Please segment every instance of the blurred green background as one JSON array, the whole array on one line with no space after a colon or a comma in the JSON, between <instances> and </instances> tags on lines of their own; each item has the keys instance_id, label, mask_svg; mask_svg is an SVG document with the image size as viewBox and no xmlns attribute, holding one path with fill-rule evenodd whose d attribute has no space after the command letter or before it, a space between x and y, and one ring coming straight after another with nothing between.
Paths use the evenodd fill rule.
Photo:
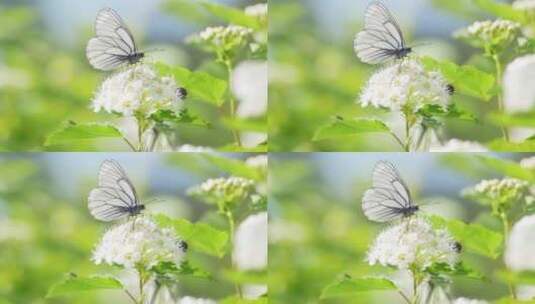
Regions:
<instances>
[{"instance_id":1,"label":"blurred green background","mask_svg":"<svg viewBox=\"0 0 535 304\"><path fill-rule=\"evenodd\" d=\"M99 222L91 217L87 208L87 194L96 186L99 167L104 159L115 159L123 166L135 186L142 201L158 199L154 202L147 204L147 213L162 213L173 218L184 218L193 222L202 221L224 231L227 227L225 219L216 213L216 209L186 196L186 189L211 177L219 177L225 174L198 155L183 153L179 155L152 154L72 153L43 153L39 154L4 154L0 156L0 303L20 304L53 303L130 303L129 299L120 291L89 292L45 300L44 296L51 285L63 279L67 273L72 272L82 276L97 274L119 274L118 278L126 279L118 269L103 265L94 265L90 260L92 251L109 224ZM223 271L228 271L231 264L228 253L222 260L190 249L187 256L190 263L212 274L213 280L185 276L180 283L180 295L218 299L234 294L234 285L222 277ZM241 160L248 155L234 154L226 156ZM240 214L237 220L242 221L245 215Z\"/></svg>"},{"instance_id":2,"label":"blurred green background","mask_svg":"<svg viewBox=\"0 0 535 304\"><path fill-rule=\"evenodd\" d=\"M392 123L392 118L380 111L361 107L356 104L361 89L371 74L380 67L361 63L353 51L354 36L363 28L365 9L369 1L334 0L328 2L317 0L298 0L294 1L274 0L270 2L270 71L269 75L270 83L270 151L400 151L398 147L389 135L376 134L345 137L331 140L312 141L315 131L336 115L347 117L382 117L388 123ZM478 54L478 50L467 46L452 37L454 31L470 24L475 20L495 19L476 6L475 2L486 3L490 1L454 0L427 0L405 1L390 0L385 2L396 17L402 28L409 45L419 45L414 49L417 55L427 55L439 59L447 59L459 64L473 64L483 71L494 73L492 64ZM497 108L496 101L486 102L457 94L452 99L460 108L474 114L481 121L471 122L451 119L447 121L444 133L445 137L486 142L500 136L499 129L486 122L486 115ZM393 128L399 131L399 126Z\"/></svg>"},{"instance_id":3,"label":"blurred green background","mask_svg":"<svg viewBox=\"0 0 535 304\"><path fill-rule=\"evenodd\" d=\"M443 217L460 219L470 223L478 223L497 231L501 230L500 222L490 214L488 209L474 202L463 199L460 194L461 190L477 183L482 178L493 178L502 176L479 158L483 155L478 153L466 154L450 153L446 155L425 153L333 153L287 154L281 153L270 157L270 173L271 187L269 203L270 216L269 235L270 303L404 303L396 292L361 292L359 296L319 301L322 290L328 285L347 274L354 278L386 275L398 282L403 280L399 273L382 266L369 266L365 261L366 253L375 238L386 225L368 221L362 213L361 200L363 192L370 187L373 167L378 160L387 160L394 164L409 187L413 198L425 214L437 214ZM463 296L470 298L493 300L507 295L507 287L494 279L494 272L503 267L502 256L495 260L464 250L461 256L463 263L488 277L486 281L475 280L464 277L455 277L452 287L452 298ZM490 155L484 156L515 160L530 156L526 154L512 154Z\"/></svg>"},{"instance_id":4,"label":"blurred green background","mask_svg":"<svg viewBox=\"0 0 535 304\"><path fill-rule=\"evenodd\" d=\"M30 151L41 150L47 136L68 121L87 122L116 120L116 116L92 113L90 102L94 93L107 74L92 69L85 56L86 43L93 35L93 23L98 10L104 7L111 7L118 11L132 31L141 50L163 49L163 51L151 52L147 60L179 65L195 70L206 71L217 77L226 78L225 70L213 61L210 55L184 43L186 37L210 25L222 24L221 20L212 16L196 13L181 0L144 0L132 1L106 0L73 2L66 0L2 0L0 4L0 151ZM223 146L232 140L232 135L221 125L219 109L209 104L190 99L185 103L191 112L212 123L213 127L209 129L185 125L178 128L177 132L181 141L189 144L205 146ZM127 151L128 147L122 143L104 143L102 151ZM241 8L258 2L247 0L213 1Z\"/></svg>"}]
</instances>

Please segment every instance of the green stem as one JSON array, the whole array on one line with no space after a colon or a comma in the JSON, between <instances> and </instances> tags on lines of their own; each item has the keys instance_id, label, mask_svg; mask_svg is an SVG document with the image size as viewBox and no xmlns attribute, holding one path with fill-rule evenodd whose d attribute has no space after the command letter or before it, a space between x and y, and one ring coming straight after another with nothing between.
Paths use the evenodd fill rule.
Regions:
<instances>
[{"instance_id":1,"label":"green stem","mask_svg":"<svg viewBox=\"0 0 535 304\"><path fill-rule=\"evenodd\" d=\"M135 146L125 137L123 135L123 139L128 145L132 150L133 151L135 152L136 150Z\"/></svg>"},{"instance_id":2,"label":"green stem","mask_svg":"<svg viewBox=\"0 0 535 304\"><path fill-rule=\"evenodd\" d=\"M496 54L492 54L492 58L494 62L496 71L496 82L499 87L501 86L502 78L502 67L499 56ZM504 110L504 104L503 95L501 91L501 89L499 89L497 95L498 108L501 114L503 114ZM507 130L507 129L502 123L500 127L501 129L502 135L504 139L504 140L509 141L509 136Z\"/></svg>"},{"instance_id":3,"label":"green stem","mask_svg":"<svg viewBox=\"0 0 535 304\"><path fill-rule=\"evenodd\" d=\"M405 301L406 302L409 304L411 304L411 301L407 295L405 295L405 293L400 289L398 289L398 292Z\"/></svg>"},{"instance_id":4,"label":"green stem","mask_svg":"<svg viewBox=\"0 0 535 304\"><path fill-rule=\"evenodd\" d=\"M405 146L403 142L394 132L390 131L390 133L396 141L401 147L401 148L405 150Z\"/></svg>"},{"instance_id":5,"label":"green stem","mask_svg":"<svg viewBox=\"0 0 535 304\"><path fill-rule=\"evenodd\" d=\"M234 247L234 243L235 225L235 221L232 212L227 210L225 213L226 216L229 224L229 227L230 239L232 247ZM242 298L242 291L240 285L237 283L234 284L236 292L240 299ZM235 268L234 261L234 260L231 252L231 261L233 268Z\"/></svg>"},{"instance_id":6,"label":"green stem","mask_svg":"<svg viewBox=\"0 0 535 304\"><path fill-rule=\"evenodd\" d=\"M410 124L408 115L405 115L405 143L404 148L405 152L410 152Z\"/></svg>"},{"instance_id":7,"label":"green stem","mask_svg":"<svg viewBox=\"0 0 535 304\"><path fill-rule=\"evenodd\" d=\"M128 290L124 289L124 291L127 295L132 301L135 304L139 303L138 302L135 298Z\"/></svg>"},{"instance_id":8,"label":"green stem","mask_svg":"<svg viewBox=\"0 0 535 304\"><path fill-rule=\"evenodd\" d=\"M236 115L236 101L232 93L230 93L230 116L233 120L234 119ZM223 61L225 66L227 70L228 78L228 82L230 86L233 70L231 61L227 59ZM241 140L240 138L237 130L233 128L231 128L231 129L235 143L240 147L241 147Z\"/></svg>"},{"instance_id":9,"label":"green stem","mask_svg":"<svg viewBox=\"0 0 535 304\"><path fill-rule=\"evenodd\" d=\"M502 221L504 237L504 244L508 243L509 236L510 226L507 216L505 212L501 212L500 217L501 221ZM517 297L515 287L511 281L507 280L508 289L511 297L514 299L518 298Z\"/></svg>"}]
</instances>

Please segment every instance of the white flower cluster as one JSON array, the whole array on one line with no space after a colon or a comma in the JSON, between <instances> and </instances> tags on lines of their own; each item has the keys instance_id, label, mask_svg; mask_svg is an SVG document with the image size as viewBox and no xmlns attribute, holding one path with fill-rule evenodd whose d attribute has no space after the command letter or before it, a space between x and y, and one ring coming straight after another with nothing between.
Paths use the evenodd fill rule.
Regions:
<instances>
[{"instance_id":1,"label":"white flower cluster","mask_svg":"<svg viewBox=\"0 0 535 304\"><path fill-rule=\"evenodd\" d=\"M194 196L203 197L207 202L216 204L223 203L235 203L246 199L251 193L255 186L254 181L240 177L231 176L227 178L221 178L209 179L199 185L189 189L187 194Z\"/></svg>"},{"instance_id":2,"label":"white flower cluster","mask_svg":"<svg viewBox=\"0 0 535 304\"><path fill-rule=\"evenodd\" d=\"M216 301L209 299L198 298L194 298L189 296L188 296L181 298L178 302L178 304L216 304Z\"/></svg>"},{"instance_id":3,"label":"white flower cluster","mask_svg":"<svg viewBox=\"0 0 535 304\"><path fill-rule=\"evenodd\" d=\"M531 157L522 159L520 162L520 166L525 169L531 170L535 170L535 156L533 156Z\"/></svg>"},{"instance_id":4,"label":"white flower cluster","mask_svg":"<svg viewBox=\"0 0 535 304\"><path fill-rule=\"evenodd\" d=\"M532 241L535 237L535 215L529 215L516 222L511 231L504 255L505 264L507 265L509 269L516 271L531 271L535 270L535 257L533 253L535 250L535 242Z\"/></svg>"},{"instance_id":5,"label":"white flower cluster","mask_svg":"<svg viewBox=\"0 0 535 304\"><path fill-rule=\"evenodd\" d=\"M105 80L92 102L92 106L95 112L103 110L110 113L118 113L124 116L133 116L137 114L147 117L159 110L171 110L176 111L180 109L183 105L182 99L176 94L177 86L173 77L160 77L151 66L144 64L138 64L130 67L126 70L114 74Z\"/></svg>"},{"instance_id":6,"label":"white flower cluster","mask_svg":"<svg viewBox=\"0 0 535 304\"><path fill-rule=\"evenodd\" d=\"M180 238L177 237L172 230L159 228L150 218L139 216L138 217L122 224L117 225L106 231L93 253L92 260L97 264L105 263L111 265L120 265L126 268L133 269L140 267L149 269L161 262L172 262L178 265L182 262L185 257L185 253L182 246L180 246Z\"/></svg>"},{"instance_id":7,"label":"white flower cluster","mask_svg":"<svg viewBox=\"0 0 535 304\"><path fill-rule=\"evenodd\" d=\"M246 15L251 16L257 18L262 21L263 21L267 20L268 16L268 4L266 3L259 3L257 4L245 7L244 11Z\"/></svg>"},{"instance_id":8,"label":"white flower cluster","mask_svg":"<svg viewBox=\"0 0 535 304\"><path fill-rule=\"evenodd\" d=\"M524 196L529 187L529 183L515 178L505 177L507 178L499 179L483 180L473 187L464 190L464 193L470 196L474 196L477 198L481 198L485 202L493 204L494 203L503 204L515 202L521 200Z\"/></svg>"},{"instance_id":9,"label":"white flower cluster","mask_svg":"<svg viewBox=\"0 0 535 304\"><path fill-rule=\"evenodd\" d=\"M483 300L474 299L470 299L461 297L462 298L458 298L453 301L453 304L488 304L488 302Z\"/></svg>"},{"instance_id":10,"label":"white flower cluster","mask_svg":"<svg viewBox=\"0 0 535 304\"><path fill-rule=\"evenodd\" d=\"M519 10L535 10L535 0L517 0L512 3L513 8Z\"/></svg>"},{"instance_id":11,"label":"white flower cluster","mask_svg":"<svg viewBox=\"0 0 535 304\"><path fill-rule=\"evenodd\" d=\"M266 154L263 154L251 157L250 157L245 160L245 163L249 166L255 168L267 169L268 165L268 158Z\"/></svg>"},{"instance_id":12,"label":"white flower cluster","mask_svg":"<svg viewBox=\"0 0 535 304\"><path fill-rule=\"evenodd\" d=\"M414 59L408 59L398 64L394 64L379 71L372 76L365 87L360 96L360 102L362 106L373 106L379 108L385 108L395 111L406 109L416 112L422 107L427 104L437 104L446 107L449 102L450 98L447 88L448 84L440 72L436 71L426 71L421 63Z\"/></svg>"},{"instance_id":13,"label":"white flower cluster","mask_svg":"<svg viewBox=\"0 0 535 304\"><path fill-rule=\"evenodd\" d=\"M199 41L205 43L215 48L231 49L235 47L239 47L244 45L252 34L254 32L250 29L245 27L235 25L226 26L208 27L198 34Z\"/></svg>"},{"instance_id":14,"label":"white flower cluster","mask_svg":"<svg viewBox=\"0 0 535 304\"><path fill-rule=\"evenodd\" d=\"M467 31L462 31L459 36L473 40L483 46L487 45L493 47L501 47L513 40L520 31L521 27L519 23L507 20L498 19L491 21L490 20L484 21L476 21L465 30Z\"/></svg>"},{"instance_id":15,"label":"white flower cluster","mask_svg":"<svg viewBox=\"0 0 535 304\"><path fill-rule=\"evenodd\" d=\"M460 139L450 139L446 144L442 145L434 145L430 147L430 152L486 152L489 150L481 144L477 142L458 140Z\"/></svg>"},{"instance_id":16,"label":"white flower cluster","mask_svg":"<svg viewBox=\"0 0 535 304\"><path fill-rule=\"evenodd\" d=\"M415 217L392 226L381 232L368 252L367 259L370 265L380 264L384 266L392 266L402 269L407 269L410 267L417 267L423 270L435 263L446 263L453 267L458 260L458 253L455 249L455 241L446 229L433 229L430 223L421 218Z\"/></svg>"}]
</instances>

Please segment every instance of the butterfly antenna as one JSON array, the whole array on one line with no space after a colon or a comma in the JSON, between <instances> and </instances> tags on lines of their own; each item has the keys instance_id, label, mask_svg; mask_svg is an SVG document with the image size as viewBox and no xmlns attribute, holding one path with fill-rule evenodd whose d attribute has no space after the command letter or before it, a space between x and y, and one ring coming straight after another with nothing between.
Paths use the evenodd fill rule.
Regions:
<instances>
[{"instance_id":1,"label":"butterfly antenna","mask_svg":"<svg viewBox=\"0 0 535 304\"><path fill-rule=\"evenodd\" d=\"M143 51L146 53L161 52L165 51L164 49L160 48L153 48L155 49L150 49Z\"/></svg>"},{"instance_id":2,"label":"butterfly antenna","mask_svg":"<svg viewBox=\"0 0 535 304\"><path fill-rule=\"evenodd\" d=\"M422 42L418 43L410 46L413 48L424 46L430 45L433 43L427 42Z\"/></svg>"},{"instance_id":3,"label":"butterfly antenna","mask_svg":"<svg viewBox=\"0 0 535 304\"><path fill-rule=\"evenodd\" d=\"M159 203L164 202L164 199L156 197L157 198L152 198L145 202L145 204Z\"/></svg>"}]
</instances>

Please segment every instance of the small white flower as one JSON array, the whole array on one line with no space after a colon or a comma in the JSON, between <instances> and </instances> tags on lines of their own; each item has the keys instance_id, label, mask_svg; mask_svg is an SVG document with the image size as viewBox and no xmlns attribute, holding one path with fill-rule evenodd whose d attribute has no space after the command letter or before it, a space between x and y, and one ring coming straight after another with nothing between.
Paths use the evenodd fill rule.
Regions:
<instances>
[{"instance_id":1,"label":"small white flower","mask_svg":"<svg viewBox=\"0 0 535 304\"><path fill-rule=\"evenodd\" d=\"M251 194L255 186L254 181L240 177L231 176L227 178L219 178L209 179L197 186L193 187L188 190L188 195L197 196L205 199L207 202L216 204L223 203L236 203L244 200Z\"/></svg>"},{"instance_id":2,"label":"small white flower","mask_svg":"<svg viewBox=\"0 0 535 304\"><path fill-rule=\"evenodd\" d=\"M181 145L178 149L177 152L199 152L203 153L214 152L214 150L213 149L209 147L199 146L195 146L187 144L183 144L185 145Z\"/></svg>"},{"instance_id":3,"label":"small white flower","mask_svg":"<svg viewBox=\"0 0 535 304\"><path fill-rule=\"evenodd\" d=\"M467 32L471 35L478 38L483 41L491 41L499 36L507 36L518 30L521 26L516 22L500 19L489 21L491 20L482 21L477 21L475 22L467 28Z\"/></svg>"},{"instance_id":4,"label":"small white flower","mask_svg":"<svg viewBox=\"0 0 535 304\"><path fill-rule=\"evenodd\" d=\"M204 43L214 48L219 49L217 48L230 49L240 47L246 44L253 32L251 29L244 27L236 25L231 25L227 26L223 26L209 27L205 29L196 36L192 37L192 40Z\"/></svg>"},{"instance_id":5,"label":"small white flower","mask_svg":"<svg viewBox=\"0 0 535 304\"><path fill-rule=\"evenodd\" d=\"M503 80L504 102L504 110L508 113L513 113L529 111L535 107L535 86L532 85L532 81L535 77L535 55L528 55L519 57L508 64L505 70ZM513 139L521 141L533 134L533 128L512 128L509 133Z\"/></svg>"},{"instance_id":6,"label":"small white flower","mask_svg":"<svg viewBox=\"0 0 535 304\"><path fill-rule=\"evenodd\" d=\"M262 270L266 269L268 261L268 216L266 212L262 212L248 217L240 224L236 231L232 258L234 263L239 270L246 271ZM244 293L246 298L257 298L267 292L267 286L263 285L244 285Z\"/></svg>"},{"instance_id":7,"label":"small white flower","mask_svg":"<svg viewBox=\"0 0 535 304\"><path fill-rule=\"evenodd\" d=\"M531 110L535 105L535 88L530 80L535 78L535 55L529 55L517 58L506 67L503 80L505 110L510 113Z\"/></svg>"},{"instance_id":8,"label":"small white flower","mask_svg":"<svg viewBox=\"0 0 535 304\"><path fill-rule=\"evenodd\" d=\"M535 10L535 0L517 0L512 3L513 8L519 10Z\"/></svg>"},{"instance_id":9,"label":"small white flower","mask_svg":"<svg viewBox=\"0 0 535 304\"><path fill-rule=\"evenodd\" d=\"M527 193L529 186L528 182L514 178L507 177L502 179L497 179L483 180L474 186L463 190L464 194L475 198L492 205L508 205L522 200Z\"/></svg>"},{"instance_id":10,"label":"small white flower","mask_svg":"<svg viewBox=\"0 0 535 304\"><path fill-rule=\"evenodd\" d=\"M531 170L535 170L535 156L530 157L526 158L525 158L520 161L520 166L525 169Z\"/></svg>"},{"instance_id":11,"label":"small white flower","mask_svg":"<svg viewBox=\"0 0 535 304\"><path fill-rule=\"evenodd\" d=\"M426 71L421 63L414 59L409 59L387 67L374 74L370 79L360 96L360 102L362 106L371 106L379 108L385 108L395 111L406 109L416 112L422 107L427 104L434 104L446 107L450 100L450 96L447 90L447 82L439 71Z\"/></svg>"},{"instance_id":12,"label":"small white flower","mask_svg":"<svg viewBox=\"0 0 535 304\"><path fill-rule=\"evenodd\" d=\"M255 168L267 169L268 165L268 159L267 155L263 154L255 156L251 157L250 157L245 160L245 163L249 166Z\"/></svg>"},{"instance_id":13,"label":"small white flower","mask_svg":"<svg viewBox=\"0 0 535 304\"><path fill-rule=\"evenodd\" d=\"M268 14L268 4L266 3L257 3L259 4L252 5L245 7L244 11L246 15L251 16L257 18L262 21L263 21L267 20Z\"/></svg>"},{"instance_id":14,"label":"small white flower","mask_svg":"<svg viewBox=\"0 0 535 304\"><path fill-rule=\"evenodd\" d=\"M181 298L178 302L178 304L216 304L216 301L215 301L211 299L195 298L188 296Z\"/></svg>"},{"instance_id":15,"label":"small white flower","mask_svg":"<svg viewBox=\"0 0 535 304\"><path fill-rule=\"evenodd\" d=\"M141 266L148 270L161 262L174 262L178 267L185 257L185 253L179 244L181 240L176 236L172 230L159 228L151 219L143 216L138 216L137 218L129 220L128 222L114 226L106 231L93 253L92 260L97 264L105 263L111 265L120 265L129 269L136 269Z\"/></svg>"},{"instance_id":16,"label":"small white flower","mask_svg":"<svg viewBox=\"0 0 535 304\"><path fill-rule=\"evenodd\" d=\"M233 93L238 99L240 101L236 113L239 117L256 117L264 115L267 111L268 99L268 83L267 78L268 70L266 61L243 61L236 66L231 78L231 88Z\"/></svg>"},{"instance_id":17,"label":"small white flower","mask_svg":"<svg viewBox=\"0 0 535 304\"><path fill-rule=\"evenodd\" d=\"M484 300L472 299L470 299L462 297L454 300L453 304L488 304L488 302Z\"/></svg>"},{"instance_id":18,"label":"small white flower","mask_svg":"<svg viewBox=\"0 0 535 304\"><path fill-rule=\"evenodd\" d=\"M103 110L110 113L118 113L124 116L133 116L137 114L147 117L159 110L170 110L177 111L183 106L183 102L176 94L177 86L173 77L160 77L151 66L144 64L138 64L132 66L127 69L114 74L105 80L92 102L92 106L95 112Z\"/></svg>"},{"instance_id":19,"label":"small white flower","mask_svg":"<svg viewBox=\"0 0 535 304\"><path fill-rule=\"evenodd\" d=\"M381 232L368 252L367 259L370 265L380 264L384 266L393 266L402 269L407 269L413 265L423 270L435 263L446 263L453 267L458 259L458 253L455 249L455 241L446 229L433 229L430 223L421 218L415 217L411 219L403 221L386 229Z\"/></svg>"},{"instance_id":20,"label":"small white flower","mask_svg":"<svg viewBox=\"0 0 535 304\"><path fill-rule=\"evenodd\" d=\"M267 264L267 237L268 217L266 212L262 212L248 217L240 224L235 233L235 241L233 253L233 260L238 269L247 271L248 270L262 270L266 268Z\"/></svg>"},{"instance_id":21,"label":"small white flower","mask_svg":"<svg viewBox=\"0 0 535 304\"><path fill-rule=\"evenodd\" d=\"M442 145L434 145L430 147L430 152L488 152L488 149L481 144L477 142L458 140L460 139L450 139L446 144Z\"/></svg>"},{"instance_id":22,"label":"small white flower","mask_svg":"<svg viewBox=\"0 0 535 304\"><path fill-rule=\"evenodd\" d=\"M535 215L529 215L522 218L522 219L515 223L511 231L508 242L506 246L504 257L505 262L509 269L516 271L524 271L535 270L535 257L532 252L535 252L535 242L532 241L535 237Z\"/></svg>"}]
</instances>

